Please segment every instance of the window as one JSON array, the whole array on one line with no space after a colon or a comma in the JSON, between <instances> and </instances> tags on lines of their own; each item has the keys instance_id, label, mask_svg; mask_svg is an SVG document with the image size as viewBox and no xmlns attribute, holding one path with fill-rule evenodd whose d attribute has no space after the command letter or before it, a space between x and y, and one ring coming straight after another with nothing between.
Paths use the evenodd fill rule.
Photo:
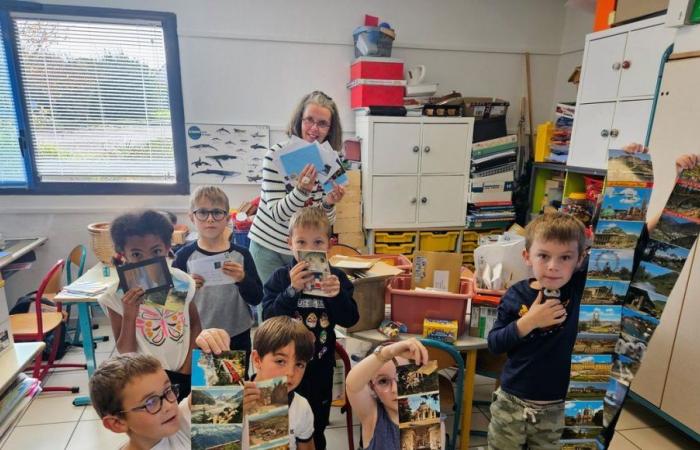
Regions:
<instances>
[{"instance_id":1,"label":"window","mask_svg":"<svg viewBox=\"0 0 700 450\"><path fill-rule=\"evenodd\" d=\"M12 187L25 186L27 182L24 163L19 142L19 136L15 104L5 50L4 46L0 45L0 165L0 187Z\"/></svg>"},{"instance_id":2,"label":"window","mask_svg":"<svg viewBox=\"0 0 700 450\"><path fill-rule=\"evenodd\" d=\"M18 148L14 150L15 161L23 162L13 169L3 161L1 181L5 184L5 172L17 178L25 166L31 175L25 178L25 191L41 193L188 193L179 66L174 14L49 6L42 6L40 11L8 11L3 22L13 30L4 34L10 42L16 68L10 84L20 95L20 130L24 130L25 160ZM12 122L5 119L5 113L14 107L3 100L0 104L0 139L12 140ZM0 90L5 88L0 74Z\"/></svg>"}]
</instances>

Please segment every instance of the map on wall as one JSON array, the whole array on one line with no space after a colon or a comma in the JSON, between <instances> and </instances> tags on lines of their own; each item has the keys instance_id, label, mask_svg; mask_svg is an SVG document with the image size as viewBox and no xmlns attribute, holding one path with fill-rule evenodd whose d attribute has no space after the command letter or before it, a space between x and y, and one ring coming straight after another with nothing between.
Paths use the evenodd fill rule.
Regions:
<instances>
[{"instance_id":1,"label":"map on wall","mask_svg":"<svg viewBox=\"0 0 700 450\"><path fill-rule=\"evenodd\" d=\"M269 148L269 127L265 125L252 126L248 125L195 124L187 124L187 141L188 169L190 182L194 184L260 184L262 177L262 165L264 156Z\"/></svg>"}]
</instances>

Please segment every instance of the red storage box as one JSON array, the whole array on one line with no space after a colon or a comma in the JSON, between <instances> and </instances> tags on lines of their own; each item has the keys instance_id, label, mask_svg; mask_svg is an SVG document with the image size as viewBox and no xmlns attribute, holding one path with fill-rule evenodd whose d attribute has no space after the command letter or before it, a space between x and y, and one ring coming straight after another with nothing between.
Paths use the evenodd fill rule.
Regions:
<instances>
[{"instance_id":1,"label":"red storage box","mask_svg":"<svg viewBox=\"0 0 700 450\"><path fill-rule=\"evenodd\" d=\"M349 84L351 91L351 108L361 108L371 106L403 106L403 101L405 89L405 81L399 80L374 80L358 79ZM382 83L382 81L391 83L389 84Z\"/></svg>"},{"instance_id":2,"label":"red storage box","mask_svg":"<svg viewBox=\"0 0 700 450\"><path fill-rule=\"evenodd\" d=\"M460 279L460 295L446 292L435 292L410 290L411 280L411 275L399 275L390 280L385 291L386 301L391 303L391 314L392 320L404 323L407 327L409 333L422 334L424 318L448 320L457 320L460 336L466 334L467 326L465 319L470 298L473 296L473 288L471 280Z\"/></svg>"},{"instance_id":3,"label":"red storage box","mask_svg":"<svg viewBox=\"0 0 700 450\"><path fill-rule=\"evenodd\" d=\"M373 57L361 57L354 60L350 67L350 77L351 81L359 79L404 80L404 65L402 60L393 58Z\"/></svg>"}]
</instances>

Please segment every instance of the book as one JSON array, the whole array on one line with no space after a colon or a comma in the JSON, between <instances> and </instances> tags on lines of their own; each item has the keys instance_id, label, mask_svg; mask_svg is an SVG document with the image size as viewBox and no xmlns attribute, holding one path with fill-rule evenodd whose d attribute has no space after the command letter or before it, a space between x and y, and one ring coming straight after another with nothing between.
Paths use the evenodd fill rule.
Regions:
<instances>
[{"instance_id":1,"label":"book","mask_svg":"<svg viewBox=\"0 0 700 450\"><path fill-rule=\"evenodd\" d=\"M329 297L329 296L322 288L322 282L331 275L330 268L326 252L320 251L298 251L298 260L309 263L308 271L313 275L313 279L305 286L303 292L311 295Z\"/></svg>"}]
</instances>

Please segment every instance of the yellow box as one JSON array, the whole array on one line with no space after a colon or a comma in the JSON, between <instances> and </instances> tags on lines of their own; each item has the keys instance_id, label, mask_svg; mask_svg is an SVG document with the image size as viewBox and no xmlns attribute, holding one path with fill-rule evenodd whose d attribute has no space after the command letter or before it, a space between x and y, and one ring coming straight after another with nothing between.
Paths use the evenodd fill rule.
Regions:
<instances>
[{"instance_id":1,"label":"yellow box","mask_svg":"<svg viewBox=\"0 0 700 450\"><path fill-rule=\"evenodd\" d=\"M554 124L551 122L546 122L537 126L536 131L535 153L534 158L535 162L544 162L549 154L550 152L549 144L553 134L554 128Z\"/></svg>"},{"instance_id":2,"label":"yellow box","mask_svg":"<svg viewBox=\"0 0 700 450\"><path fill-rule=\"evenodd\" d=\"M463 263L474 263L474 255L472 254L463 254L463 255L462 259Z\"/></svg>"},{"instance_id":3,"label":"yellow box","mask_svg":"<svg viewBox=\"0 0 700 450\"><path fill-rule=\"evenodd\" d=\"M463 242L468 242L466 241L473 242L478 242L479 238L479 233L472 231L464 230L463 233Z\"/></svg>"},{"instance_id":4,"label":"yellow box","mask_svg":"<svg viewBox=\"0 0 700 450\"><path fill-rule=\"evenodd\" d=\"M431 231L425 232L421 231L419 234L419 248L424 251L445 252L453 252L455 251L460 232L458 231Z\"/></svg>"},{"instance_id":5,"label":"yellow box","mask_svg":"<svg viewBox=\"0 0 700 450\"><path fill-rule=\"evenodd\" d=\"M365 246L365 242L364 233L360 232L353 232L349 233L338 233L338 240L339 244L346 245L357 249Z\"/></svg>"},{"instance_id":6,"label":"yellow box","mask_svg":"<svg viewBox=\"0 0 700 450\"><path fill-rule=\"evenodd\" d=\"M416 232L394 232L388 231L386 232L375 232L375 243L414 243L416 238Z\"/></svg>"},{"instance_id":7,"label":"yellow box","mask_svg":"<svg viewBox=\"0 0 700 450\"><path fill-rule=\"evenodd\" d=\"M333 226L333 231L336 233L345 233L362 232L362 223L360 217L352 217L350 218L336 218L335 222Z\"/></svg>"},{"instance_id":8,"label":"yellow box","mask_svg":"<svg viewBox=\"0 0 700 450\"><path fill-rule=\"evenodd\" d=\"M423 322L423 337L448 343L452 343L456 341L458 337L458 322L455 320L442 320L425 318Z\"/></svg>"},{"instance_id":9,"label":"yellow box","mask_svg":"<svg viewBox=\"0 0 700 450\"><path fill-rule=\"evenodd\" d=\"M473 252L478 246L479 245L475 242L463 242L462 245L462 253L469 252Z\"/></svg>"},{"instance_id":10,"label":"yellow box","mask_svg":"<svg viewBox=\"0 0 700 450\"><path fill-rule=\"evenodd\" d=\"M396 254L413 255L415 248L415 244L411 243L406 243L402 244L375 244L374 249L374 253L381 254Z\"/></svg>"}]
</instances>

